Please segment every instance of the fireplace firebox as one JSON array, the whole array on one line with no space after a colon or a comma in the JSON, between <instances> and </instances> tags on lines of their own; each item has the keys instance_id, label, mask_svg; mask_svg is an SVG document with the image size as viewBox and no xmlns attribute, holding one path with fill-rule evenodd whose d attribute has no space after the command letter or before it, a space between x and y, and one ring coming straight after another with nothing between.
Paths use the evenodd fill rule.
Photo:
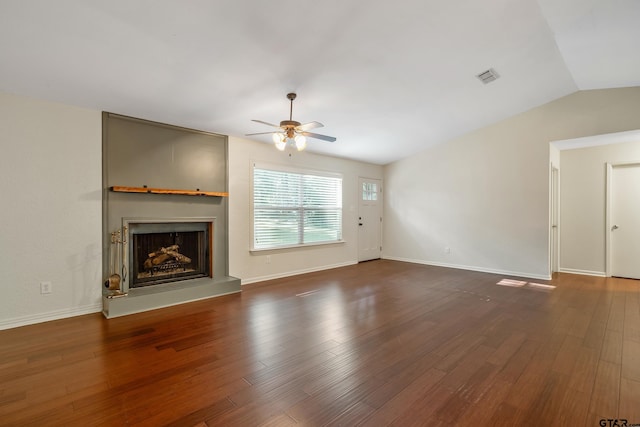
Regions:
<instances>
[{"instance_id":1,"label":"fireplace firebox","mask_svg":"<svg viewBox=\"0 0 640 427\"><path fill-rule=\"evenodd\" d=\"M212 277L212 248L213 222L190 221L184 222L169 221L167 222L128 222L129 246L128 264L130 273L129 288L135 288L202 277Z\"/></svg>"}]
</instances>

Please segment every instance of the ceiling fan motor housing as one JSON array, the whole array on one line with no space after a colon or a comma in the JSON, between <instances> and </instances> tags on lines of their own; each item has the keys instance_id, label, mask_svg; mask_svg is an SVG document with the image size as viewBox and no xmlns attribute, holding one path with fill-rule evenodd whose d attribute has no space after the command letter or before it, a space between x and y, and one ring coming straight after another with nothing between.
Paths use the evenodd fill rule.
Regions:
<instances>
[{"instance_id":1,"label":"ceiling fan motor housing","mask_svg":"<svg viewBox=\"0 0 640 427\"><path fill-rule=\"evenodd\" d=\"M285 128L290 127L294 127L294 128L301 125L301 123L297 121L289 120L285 120L280 122L280 127Z\"/></svg>"},{"instance_id":2,"label":"ceiling fan motor housing","mask_svg":"<svg viewBox=\"0 0 640 427\"><path fill-rule=\"evenodd\" d=\"M295 136L295 131L297 126L300 126L300 122L295 121L291 120L280 121L280 126L283 130L288 138L294 138Z\"/></svg>"}]
</instances>

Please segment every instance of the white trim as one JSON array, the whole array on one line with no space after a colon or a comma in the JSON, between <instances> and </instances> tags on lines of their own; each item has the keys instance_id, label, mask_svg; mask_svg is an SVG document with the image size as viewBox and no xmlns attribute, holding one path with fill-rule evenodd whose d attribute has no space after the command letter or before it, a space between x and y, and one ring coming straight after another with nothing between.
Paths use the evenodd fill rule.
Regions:
<instances>
[{"instance_id":1,"label":"white trim","mask_svg":"<svg viewBox=\"0 0 640 427\"><path fill-rule=\"evenodd\" d=\"M610 234L611 228L611 190L613 170L614 165L607 162L606 165L606 173L605 192L606 196L605 203L605 273L605 277L611 277L611 232Z\"/></svg>"},{"instance_id":2,"label":"white trim","mask_svg":"<svg viewBox=\"0 0 640 427\"><path fill-rule=\"evenodd\" d=\"M39 323L73 317L87 314L100 313L102 310L102 302L74 308L61 309L45 313L41 313L4 320L0 320L0 330L8 329Z\"/></svg>"},{"instance_id":3,"label":"white trim","mask_svg":"<svg viewBox=\"0 0 640 427\"><path fill-rule=\"evenodd\" d=\"M355 260L341 263L316 267L285 272L271 275L261 276L256 277L247 279L242 279L242 285L250 284L265 281L282 278L304 274L314 272L349 266L357 264Z\"/></svg>"},{"instance_id":4,"label":"white trim","mask_svg":"<svg viewBox=\"0 0 640 427\"><path fill-rule=\"evenodd\" d=\"M602 277L607 277L606 273L601 271L595 271L576 269L560 268L559 272L563 273L574 274L591 276Z\"/></svg>"},{"instance_id":5,"label":"white trim","mask_svg":"<svg viewBox=\"0 0 640 427\"><path fill-rule=\"evenodd\" d=\"M530 278L542 280L551 280L551 276L524 272L518 272L498 269L494 269L475 266L470 266L455 264L436 262L424 260L410 259L400 257L384 256L383 259L407 262L426 265L450 268L466 270L511 276L517 277Z\"/></svg>"},{"instance_id":6,"label":"white trim","mask_svg":"<svg viewBox=\"0 0 640 427\"><path fill-rule=\"evenodd\" d=\"M585 148L604 145L632 142L637 141L640 137L640 130L632 130L613 133L593 135L591 136L562 140L556 140L551 142L557 149L562 151L564 150Z\"/></svg>"},{"instance_id":7,"label":"white trim","mask_svg":"<svg viewBox=\"0 0 640 427\"><path fill-rule=\"evenodd\" d=\"M554 263L559 272L560 268L560 211L561 213L560 206L561 201L560 192L560 169L551 162L550 163L549 196L549 272L550 276L554 273L553 269ZM554 189L554 170L555 172L556 184ZM555 246L554 243L553 237L554 233L556 237ZM555 220L555 234L553 227L554 225L554 218ZM554 216L554 206L555 208L555 219Z\"/></svg>"},{"instance_id":8,"label":"white trim","mask_svg":"<svg viewBox=\"0 0 640 427\"><path fill-rule=\"evenodd\" d=\"M344 240L335 241L317 242L303 244L282 246L266 248L250 248L249 252L253 253L276 252L282 250L298 249L303 248L309 248L319 246L331 245L338 244L343 244L347 242Z\"/></svg>"}]
</instances>

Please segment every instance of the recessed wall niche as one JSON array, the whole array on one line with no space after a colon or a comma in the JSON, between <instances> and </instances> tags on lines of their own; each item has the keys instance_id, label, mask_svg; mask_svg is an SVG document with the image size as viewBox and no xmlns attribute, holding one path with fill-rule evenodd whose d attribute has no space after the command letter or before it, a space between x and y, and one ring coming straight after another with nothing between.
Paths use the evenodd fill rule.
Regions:
<instances>
[{"instance_id":1,"label":"recessed wall niche","mask_svg":"<svg viewBox=\"0 0 640 427\"><path fill-rule=\"evenodd\" d=\"M119 274L121 283L119 289L124 296L113 298L114 292L104 286L103 313L108 318L240 291L240 279L228 276L228 210L227 193L228 185L227 136L219 135L104 112L103 117L103 266L105 285L110 275ZM161 281L153 286L136 287L132 280L132 254L135 250L130 224L188 224L198 222L209 223L209 245L206 256L211 269L199 277L165 283ZM185 193L207 193L224 194L220 196L178 194L159 194L155 192L129 192L111 191L115 187L128 187L170 190L189 190ZM167 244L150 249L150 254L165 251L168 255L149 257L154 260L182 256L181 249ZM166 267L154 264L153 272Z\"/></svg>"}]
</instances>

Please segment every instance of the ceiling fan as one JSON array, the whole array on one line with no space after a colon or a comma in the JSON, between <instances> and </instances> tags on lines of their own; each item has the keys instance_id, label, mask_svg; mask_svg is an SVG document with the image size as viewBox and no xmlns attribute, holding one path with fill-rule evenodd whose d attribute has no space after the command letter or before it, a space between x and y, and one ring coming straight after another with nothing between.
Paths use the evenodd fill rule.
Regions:
<instances>
[{"instance_id":1,"label":"ceiling fan","mask_svg":"<svg viewBox=\"0 0 640 427\"><path fill-rule=\"evenodd\" d=\"M270 126L279 129L275 131L246 134L246 136L272 134L272 138L277 148L282 151L286 148L287 144L295 145L299 152L306 147L306 137L314 138L330 142L335 142L337 138L310 132L309 130L325 126L321 123L314 121L303 124L292 119L293 102L296 98L296 93L290 93L286 95L290 102L290 115L289 120L282 120L279 125L272 124L261 120L252 120L252 121Z\"/></svg>"}]
</instances>

